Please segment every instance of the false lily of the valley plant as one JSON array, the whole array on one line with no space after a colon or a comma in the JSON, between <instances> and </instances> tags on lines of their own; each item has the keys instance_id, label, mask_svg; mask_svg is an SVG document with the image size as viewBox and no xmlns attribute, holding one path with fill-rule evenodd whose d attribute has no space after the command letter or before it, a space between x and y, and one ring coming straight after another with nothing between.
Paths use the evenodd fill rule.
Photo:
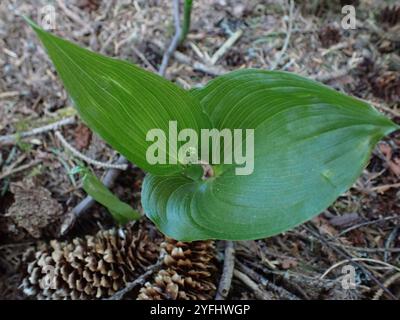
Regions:
<instances>
[{"instance_id":1,"label":"false lily of the valley plant","mask_svg":"<svg viewBox=\"0 0 400 320\"><path fill-rule=\"evenodd\" d=\"M379 140L399 127L368 104L333 90L316 82L290 73L250 69L235 71L216 78L202 88L187 91L159 76L126 62L99 55L53 35L30 23L46 48L81 118L118 152L147 172L142 188L142 203L145 213L164 234L179 240L221 239L240 240L268 237L292 228L321 212L354 183L366 164L373 148ZM148 160L148 151L161 136L149 138L148 133L155 129L168 133L173 122L178 133L187 128L201 137L202 130L253 130L253 169L244 174L237 174L238 163L214 161L213 155L199 161L185 162L176 157L176 148L191 153L196 144L178 140L174 148L169 147L171 138L168 134L162 137L167 146L155 151L155 157L175 160L163 163ZM250 142L243 133L239 146L244 150ZM223 156L228 142L224 140L217 147Z\"/></svg>"}]
</instances>

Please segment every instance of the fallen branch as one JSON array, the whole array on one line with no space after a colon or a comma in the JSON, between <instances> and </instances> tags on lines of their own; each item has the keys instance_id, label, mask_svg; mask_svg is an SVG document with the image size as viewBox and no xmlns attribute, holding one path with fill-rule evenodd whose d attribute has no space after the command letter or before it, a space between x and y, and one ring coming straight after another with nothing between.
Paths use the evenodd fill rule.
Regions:
<instances>
[{"instance_id":1,"label":"fallen branch","mask_svg":"<svg viewBox=\"0 0 400 320\"><path fill-rule=\"evenodd\" d=\"M230 290L233 274L235 263L235 252L234 243L231 241L225 241L225 252L223 270L221 278L219 284L215 300L225 300L227 297Z\"/></svg>"},{"instance_id":2,"label":"fallen branch","mask_svg":"<svg viewBox=\"0 0 400 320\"><path fill-rule=\"evenodd\" d=\"M76 122L75 117L69 117L64 119L63 119L54 123L30 130L30 131L23 132L15 134L8 135L2 136L0 138L0 145L5 145L14 144L19 141L19 139L25 138L44 133L50 131L56 130L63 126L73 124Z\"/></svg>"}]
</instances>

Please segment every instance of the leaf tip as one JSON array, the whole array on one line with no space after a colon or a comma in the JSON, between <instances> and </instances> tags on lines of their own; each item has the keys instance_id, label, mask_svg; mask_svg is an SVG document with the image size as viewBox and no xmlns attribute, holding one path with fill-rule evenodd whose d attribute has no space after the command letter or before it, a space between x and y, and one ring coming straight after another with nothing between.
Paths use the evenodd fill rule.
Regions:
<instances>
[{"instance_id":1,"label":"leaf tip","mask_svg":"<svg viewBox=\"0 0 400 320\"><path fill-rule=\"evenodd\" d=\"M399 130L400 130L400 125L395 122L392 120L390 120L390 127L389 127L387 135L388 134L392 133Z\"/></svg>"},{"instance_id":2,"label":"leaf tip","mask_svg":"<svg viewBox=\"0 0 400 320\"><path fill-rule=\"evenodd\" d=\"M25 15L21 15L21 16L25 21L35 32L38 37L42 40L43 40L42 35L46 33L47 33L44 29L39 26L41 25L39 25L30 18L29 17Z\"/></svg>"},{"instance_id":3,"label":"leaf tip","mask_svg":"<svg viewBox=\"0 0 400 320\"><path fill-rule=\"evenodd\" d=\"M21 16L29 26L30 26L35 30L40 29L39 25L35 23L32 19L25 15L21 15Z\"/></svg>"}]
</instances>

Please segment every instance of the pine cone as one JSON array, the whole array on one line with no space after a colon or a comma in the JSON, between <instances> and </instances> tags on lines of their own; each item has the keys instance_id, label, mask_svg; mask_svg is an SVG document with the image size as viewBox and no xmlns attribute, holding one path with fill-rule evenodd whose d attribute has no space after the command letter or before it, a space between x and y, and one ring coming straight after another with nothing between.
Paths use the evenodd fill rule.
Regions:
<instances>
[{"instance_id":1,"label":"pine cone","mask_svg":"<svg viewBox=\"0 0 400 320\"><path fill-rule=\"evenodd\" d=\"M162 252L165 255L163 261L163 269L158 272L154 277L152 282L147 282L144 287L140 290L138 300L162 300L166 299L173 300L206 300L214 298L216 288L214 276L217 270L215 262L215 247L213 241L197 241L190 243L178 242L172 239L168 239L161 244Z\"/></svg>"},{"instance_id":2,"label":"pine cone","mask_svg":"<svg viewBox=\"0 0 400 320\"><path fill-rule=\"evenodd\" d=\"M132 231L132 228L118 229L114 228L106 231L100 231L94 236L87 236L83 238L76 238L69 242L52 241L42 249L34 253L34 260L27 265L27 275L24 279L22 285L24 293L30 296L34 296L38 299L95 299L108 297L125 286L125 283L132 281L142 273L146 267L156 262L159 255L159 245L155 239L149 239L149 232L141 228L137 231Z\"/></svg>"}]
</instances>

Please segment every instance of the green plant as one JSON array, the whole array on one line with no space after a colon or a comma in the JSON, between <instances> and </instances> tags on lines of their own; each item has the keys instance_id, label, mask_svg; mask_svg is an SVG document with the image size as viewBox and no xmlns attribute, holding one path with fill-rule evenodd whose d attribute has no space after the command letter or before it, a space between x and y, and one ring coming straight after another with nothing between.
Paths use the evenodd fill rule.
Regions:
<instances>
[{"instance_id":1,"label":"green plant","mask_svg":"<svg viewBox=\"0 0 400 320\"><path fill-rule=\"evenodd\" d=\"M77 166L71 170L70 175L78 174L82 175L82 188L89 194L98 202L105 207L106 207L116 221L121 224L124 224L130 221L137 220L141 217L140 213L127 204L119 200L109 189L105 187L99 179L88 169L83 166Z\"/></svg>"},{"instance_id":2,"label":"green plant","mask_svg":"<svg viewBox=\"0 0 400 320\"><path fill-rule=\"evenodd\" d=\"M185 0L184 3L184 11L183 20L182 31L180 39L180 44L182 44L186 38L190 28L191 20L191 15L193 0Z\"/></svg>"},{"instance_id":3,"label":"green plant","mask_svg":"<svg viewBox=\"0 0 400 320\"><path fill-rule=\"evenodd\" d=\"M287 230L309 219L329 206L336 198L353 184L368 161L372 149L379 140L399 127L366 103L340 93L318 83L290 73L249 69L232 72L210 81L204 88L187 91L164 79L127 62L109 58L87 50L44 31L33 23L29 22L45 46L82 119L116 150L147 172L142 191L142 202L145 214L166 234L178 240L223 239L241 240L267 237ZM170 121L176 121L179 129L190 128L199 134L202 129L254 129L254 173L247 175L235 175L235 164L219 164L208 158L209 166L202 163L184 163L177 161L165 164L151 164L146 158L146 152L153 143L145 139L148 132L155 128L168 132ZM164 152L176 160L174 151L169 149ZM178 148L185 147L185 141L178 141ZM203 169L207 169L208 178L202 177Z\"/></svg>"}]
</instances>

